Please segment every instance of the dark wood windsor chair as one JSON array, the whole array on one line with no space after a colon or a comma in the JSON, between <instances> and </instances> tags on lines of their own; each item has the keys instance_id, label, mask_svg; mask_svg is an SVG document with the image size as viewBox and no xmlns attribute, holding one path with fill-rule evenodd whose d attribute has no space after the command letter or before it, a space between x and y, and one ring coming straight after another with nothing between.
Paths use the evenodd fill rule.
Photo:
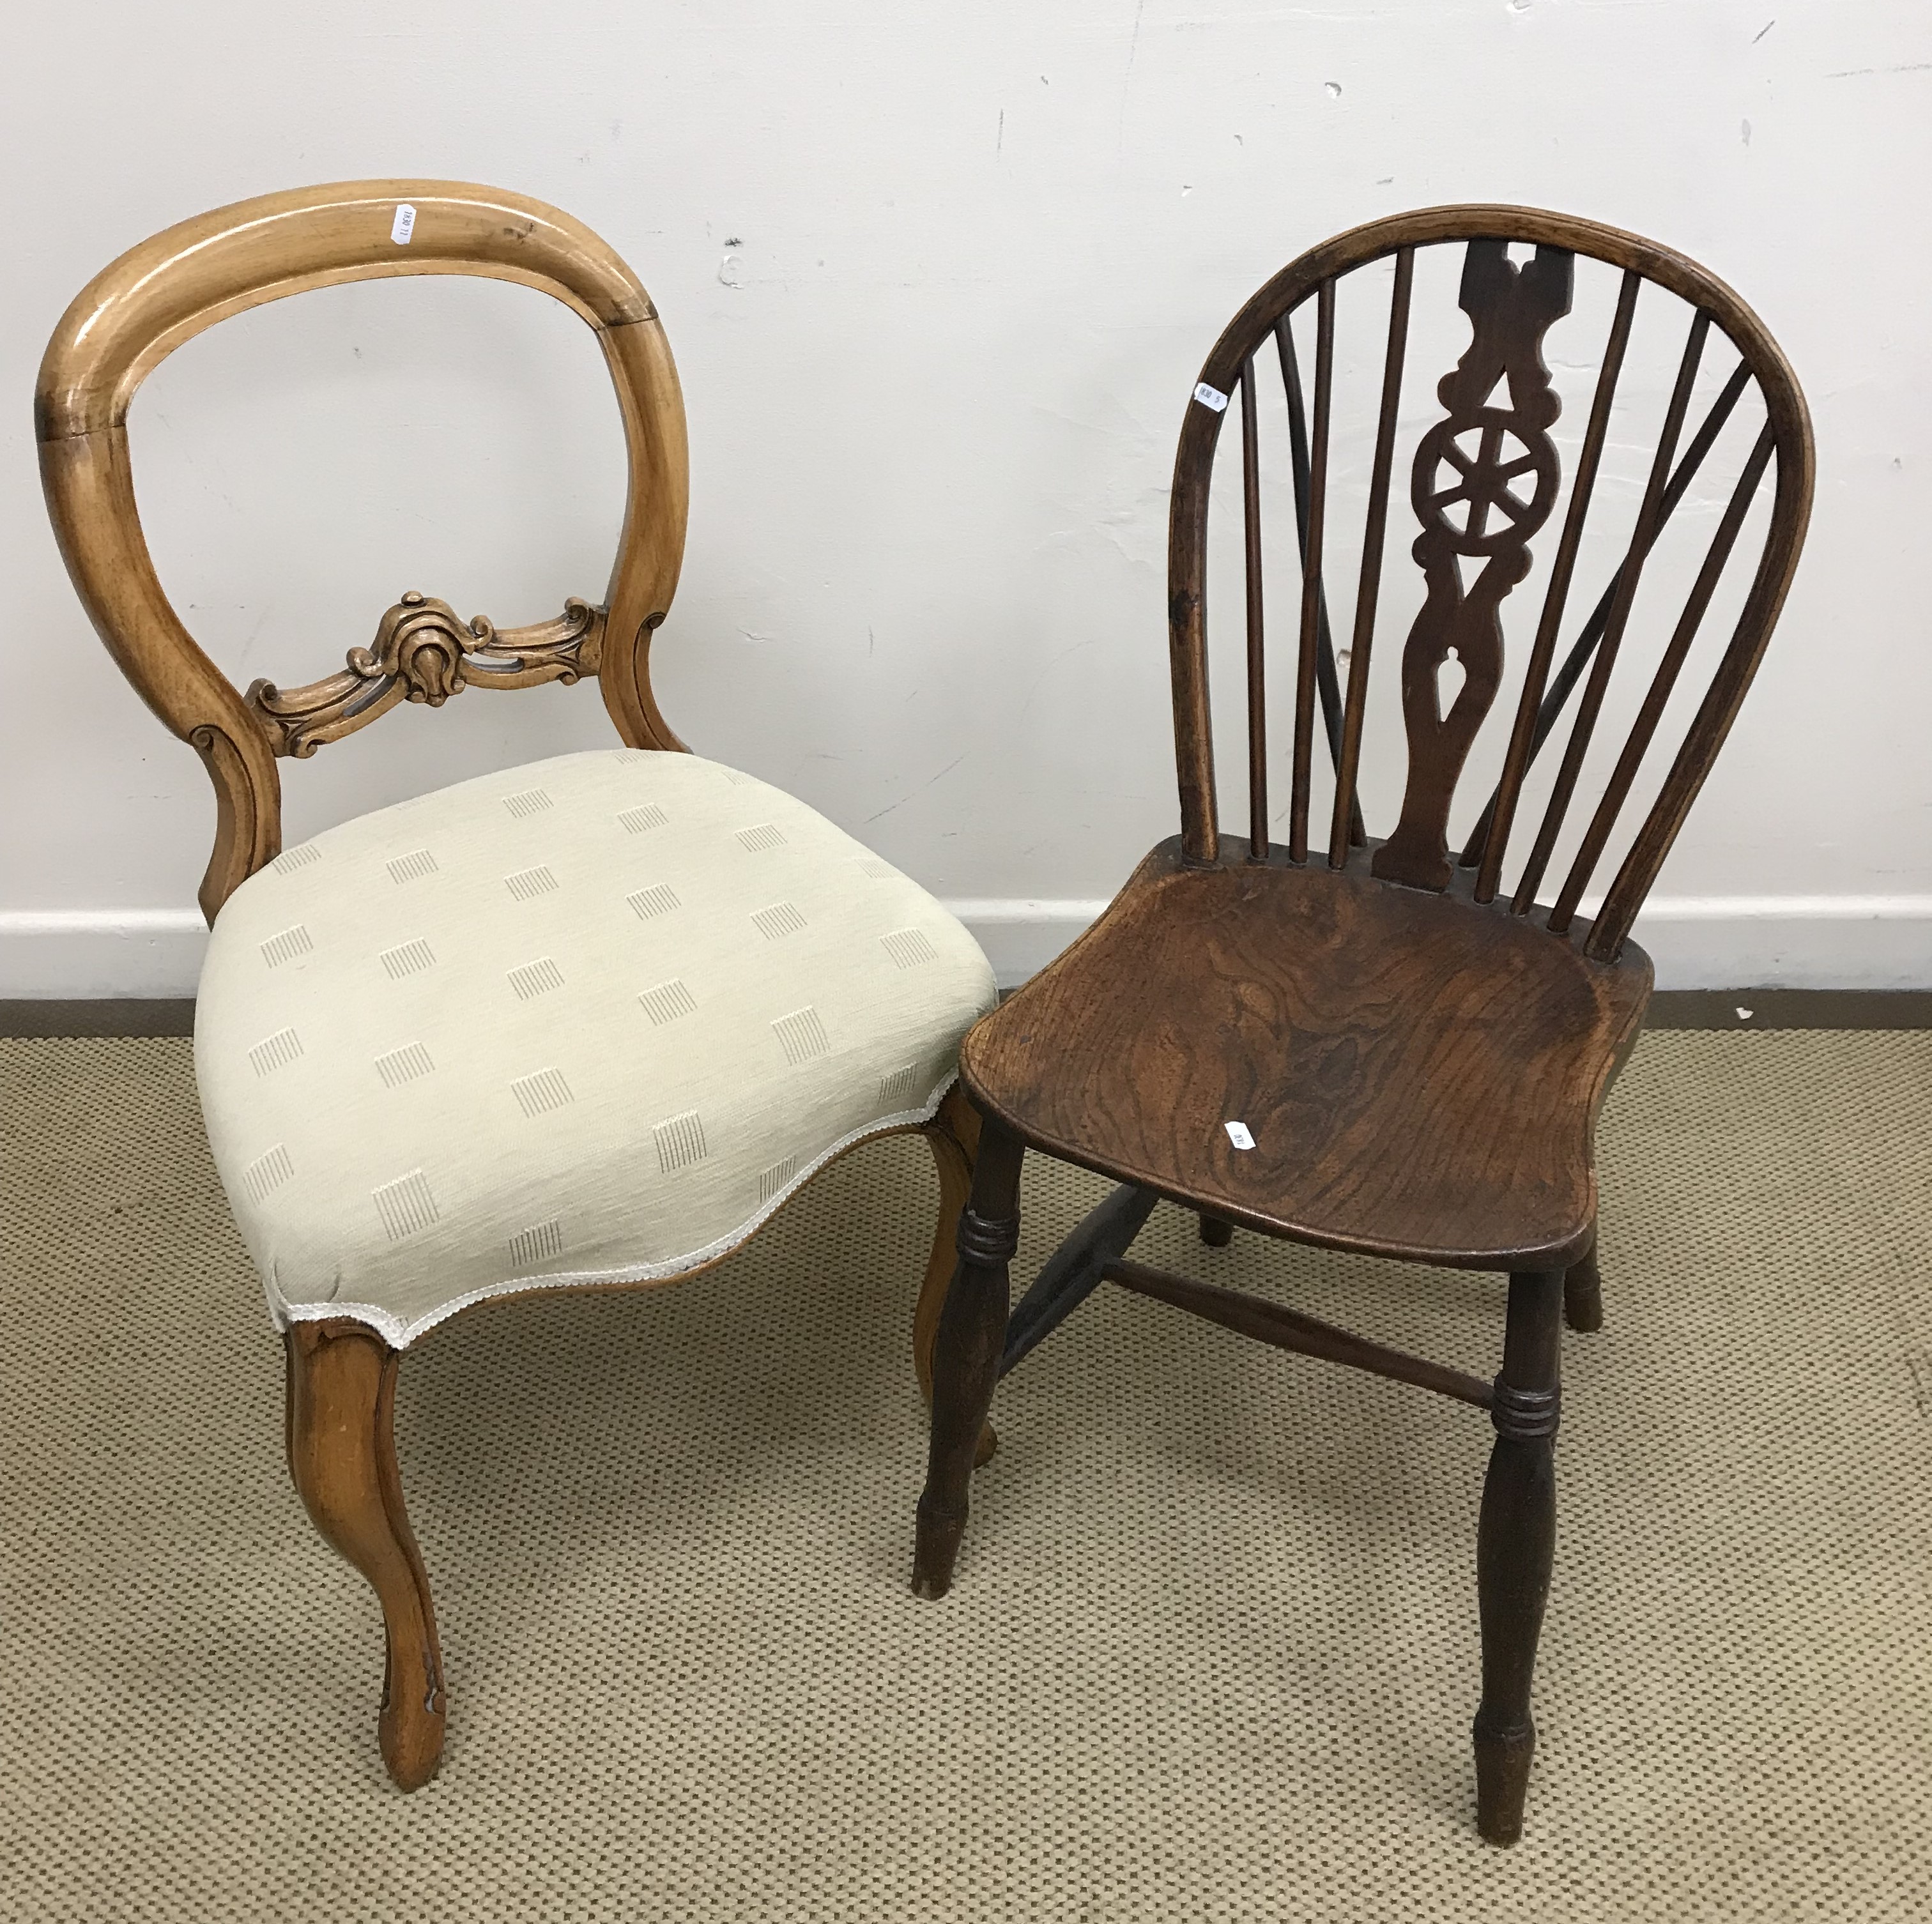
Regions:
<instances>
[{"instance_id":1,"label":"dark wood windsor chair","mask_svg":"<svg viewBox=\"0 0 1932 1924\"><path fill-rule=\"evenodd\" d=\"M1466 205L1415 212L1363 226L1304 253L1248 301L1208 357L1181 432L1172 496L1168 615L1182 833L1154 848L1094 927L968 1035L961 1075L984 1127L936 1343L928 1478L919 1507L914 1590L937 1598L950 1586L974 1461L996 1381L1105 1280L1287 1350L1347 1363L1489 1410L1496 1434L1482 1500L1478 1555L1484 1686L1474 1725L1480 1830L1498 1843L1518 1837L1534 1737L1529 1689L1552 1559L1560 1322L1598 1327L1592 1132L1602 1100L1640 1028L1653 971L1629 932L1752 680L1792 575L1810 509L1813 455L1804 398L1776 343L1732 292L1690 259L1609 226L1530 209ZM1204 1239L1225 1243L1231 1224L1342 1251L1510 1275L1502 1366L1493 1383L1397 1352L1275 1304L1127 1260L1132 1239L1162 1196L1200 1213ZM1472 335L1414 449L1411 489L1425 590L1399 664L1408 766L1398 822L1385 841L1364 835L1358 791L1418 250L1463 244L1460 301ZM1529 541L1558 505L1559 400L1542 344L1570 307L1579 254L1622 273L1498 782L1457 856L1448 834L1456 785L1504 676L1502 603L1532 568ZM1324 588L1338 282L1393 256L1389 322L1345 686L1338 676ZM1641 292L1648 283L1688 304L1688 330L1634 520L1602 595L1558 664L1557 651ZM1709 541L1553 901L1543 893L1647 565L1671 517L1719 443L1746 445L1729 496L1706 493ZM1250 820L1246 838L1220 832L1210 736L1205 615L1210 478L1223 412L1236 395L1241 426ZM1301 578L1286 847L1273 838L1268 794L1257 356L1279 355L1289 415ZM1748 519L1762 544L1714 673L1593 918L1579 913ZM1022 1158L1028 1146L1101 1172L1124 1185L1079 1225L1008 1317ZM1533 760L1580 683L1582 691L1532 841L1506 887L1503 870ZM1326 850L1310 844L1312 742L1319 708L1335 772ZM1738 358L1688 442L1684 429L1714 331ZM1316 306L1312 427L1306 423L1291 316ZM1454 655L1463 679L1445 703L1442 667ZM1774 456L1768 514L1750 511Z\"/></svg>"}]
</instances>

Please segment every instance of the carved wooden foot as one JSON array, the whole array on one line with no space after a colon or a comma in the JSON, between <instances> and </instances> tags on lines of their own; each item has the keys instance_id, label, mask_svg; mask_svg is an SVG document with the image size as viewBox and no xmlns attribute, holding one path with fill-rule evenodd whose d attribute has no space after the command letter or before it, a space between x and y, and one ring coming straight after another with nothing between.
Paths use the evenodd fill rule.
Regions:
<instances>
[{"instance_id":1,"label":"carved wooden foot","mask_svg":"<svg viewBox=\"0 0 1932 1924\"><path fill-rule=\"evenodd\" d=\"M938 1216L928 1269L915 1311L914 1341L915 1368L922 1398L929 1410L932 1404L932 1351L940 1318L957 1263L956 1232L960 1215L969 1198L981 1127L978 1113L956 1083L923 1132L937 1167L940 1188ZM976 1449L975 1467L989 1461L997 1448L997 1434L989 1422L982 1427Z\"/></svg>"},{"instance_id":2,"label":"carved wooden foot","mask_svg":"<svg viewBox=\"0 0 1932 1924\"><path fill-rule=\"evenodd\" d=\"M1573 1331L1592 1333L1602 1329L1604 1319L1600 1279L1594 1242L1586 1255L1564 1272L1564 1309L1565 1323Z\"/></svg>"},{"instance_id":3,"label":"carved wooden foot","mask_svg":"<svg viewBox=\"0 0 1932 1924\"><path fill-rule=\"evenodd\" d=\"M391 1778L404 1791L416 1789L435 1774L440 1758L445 1720L442 1663L428 1578L405 1511L392 1435L394 1387L399 1356L365 1326L346 1320L293 1323L287 1331L287 1447L291 1475L311 1518L323 1537L364 1576L377 1594L384 1615L386 1645L385 1683L379 1726L379 1744Z\"/></svg>"},{"instance_id":4,"label":"carved wooden foot","mask_svg":"<svg viewBox=\"0 0 1932 1924\"><path fill-rule=\"evenodd\" d=\"M983 1121L970 1202L962 1214L956 1233L958 1259L938 1323L932 1357L932 1387L928 1471L919 1507L912 1588L920 1596L936 1599L948 1590L968 1513L969 1482L974 1455L1000 1371L1009 1305L1009 1266L1018 1239L1017 1194L1023 1150L1019 1142L992 1120Z\"/></svg>"},{"instance_id":5,"label":"carved wooden foot","mask_svg":"<svg viewBox=\"0 0 1932 1924\"><path fill-rule=\"evenodd\" d=\"M1231 1244L1234 1231L1234 1225L1226 1220L1203 1212L1198 1218L1198 1230L1200 1239L1204 1244L1213 1248L1226 1248Z\"/></svg>"},{"instance_id":6,"label":"carved wooden foot","mask_svg":"<svg viewBox=\"0 0 1932 1924\"><path fill-rule=\"evenodd\" d=\"M1532 1680L1552 1562L1555 1530L1553 1443L1559 1413L1558 1361L1562 1273L1513 1275L1503 1371L1496 1380L1492 1419L1497 1433L1485 1484L1479 1527L1478 1581L1483 1662L1483 1695L1474 1725L1479 1831L1491 1843L1511 1845L1520 1837L1528 1779L1536 1737L1530 1709Z\"/></svg>"}]
</instances>

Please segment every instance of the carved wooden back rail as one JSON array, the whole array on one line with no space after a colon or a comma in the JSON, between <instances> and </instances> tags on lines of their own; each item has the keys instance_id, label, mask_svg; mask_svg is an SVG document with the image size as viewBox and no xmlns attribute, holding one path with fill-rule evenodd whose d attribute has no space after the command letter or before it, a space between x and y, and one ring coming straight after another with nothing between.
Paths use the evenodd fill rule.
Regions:
<instances>
[{"instance_id":1,"label":"carved wooden back rail","mask_svg":"<svg viewBox=\"0 0 1932 1924\"><path fill-rule=\"evenodd\" d=\"M1473 899L1495 901L1528 770L1580 680L1583 688L1546 807L1507 907L1516 916L1535 911L1649 554L1749 385L1759 389L1766 415L1576 856L1545 918L1551 934L1567 938L1772 457L1776 488L1756 569L1712 682L1583 941L1586 955L1613 961L1735 716L1774 626L1801 547L1812 494L1812 448L1805 403L1783 355L1757 319L1727 287L1688 259L1617 229L1533 209L1472 206L1430 209L1372 223L1325 242L1282 271L1246 304L1209 355L1181 434L1172 496L1169 559L1171 655L1184 847L1190 861L1218 860L1219 834L1208 697L1204 588L1209 485L1222 414L1235 402L1241 421L1250 859L1270 859L1256 357L1274 345L1288 402L1301 578L1287 856L1309 861L1313 727L1318 700L1336 777L1326 860L1335 869L1364 859L1376 877L1426 890L1448 889L1456 865L1474 869ZM1406 639L1400 677L1409 773L1394 835L1364 856L1358 784L1418 248L1464 244L1460 303L1472 325L1472 342L1437 390L1444 412L1417 442L1409 471L1426 598ZM1622 279L1498 785L1457 859L1446 834L1458 778L1504 678L1501 604L1532 569L1531 541L1556 506L1562 476L1549 431L1561 408L1540 349L1546 330L1569 311L1576 253L1622 268ZM1551 673L1640 289L1648 281L1688 304L1688 332L1631 535L1619 565L1553 676ZM1350 272L1393 255L1393 290L1346 688L1339 685L1322 567L1327 529L1337 282ZM1730 338L1739 361L1679 457L1696 376L1712 329ZM1311 297L1316 305L1312 410L1306 408L1289 317ZM1438 672L1453 652L1464 679L1444 712ZM1511 243L1535 249L1520 267L1508 257Z\"/></svg>"},{"instance_id":2,"label":"carved wooden back rail","mask_svg":"<svg viewBox=\"0 0 1932 1924\"><path fill-rule=\"evenodd\" d=\"M681 564L688 499L685 422L675 367L653 306L636 276L597 235L561 211L519 195L461 183L392 180L326 185L274 194L208 213L154 236L122 256L82 290L54 332L40 370L35 409L44 484L63 556L94 625L122 670L164 721L200 752L218 794L218 837L200 898L210 921L236 886L280 852L280 790L275 757L308 755L406 700L437 704L466 687L513 688L595 673L618 733L630 746L682 748L653 700L647 673L650 637L668 612ZM609 367L626 434L628 493L616 559L602 607L572 598L561 616L530 628L500 630L482 616L464 624L447 604L412 592L383 615L371 647L350 649L345 669L306 688L284 691L262 681L240 694L190 637L162 591L145 541L133 492L125 418L140 382L174 349L218 321L268 301L342 282L418 274L468 274L520 283L562 301L592 326Z\"/></svg>"}]
</instances>

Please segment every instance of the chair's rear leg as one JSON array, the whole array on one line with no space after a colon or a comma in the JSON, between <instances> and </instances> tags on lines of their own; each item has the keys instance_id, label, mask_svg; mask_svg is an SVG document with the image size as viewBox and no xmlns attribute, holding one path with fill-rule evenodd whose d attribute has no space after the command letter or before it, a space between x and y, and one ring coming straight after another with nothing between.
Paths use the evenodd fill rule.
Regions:
<instances>
[{"instance_id":1,"label":"chair's rear leg","mask_svg":"<svg viewBox=\"0 0 1932 1924\"><path fill-rule=\"evenodd\" d=\"M1496 1380L1492 1420L1497 1433L1485 1484L1479 1525L1478 1581L1483 1662L1483 1695L1474 1726L1480 1832L1490 1842L1509 1845L1519 1839L1535 1737L1530 1706L1531 1686L1553 1557L1555 1522L1553 1445L1560 1407L1558 1363L1563 1272L1512 1275L1503 1370Z\"/></svg>"},{"instance_id":2,"label":"chair's rear leg","mask_svg":"<svg viewBox=\"0 0 1932 1924\"><path fill-rule=\"evenodd\" d=\"M922 1399L929 1410L932 1401L932 1353L940 1316L957 1262L955 1230L970 1195L980 1128L979 1115L956 1083L922 1132L935 1161L940 1188L939 1210L927 1272L915 1311L914 1335L914 1366ZM975 1467L988 1461L997 1448L997 1435L990 1423L983 1425L976 1449Z\"/></svg>"},{"instance_id":3,"label":"chair's rear leg","mask_svg":"<svg viewBox=\"0 0 1932 1924\"><path fill-rule=\"evenodd\" d=\"M956 1234L958 1260L939 1318L932 1356L932 1389L928 1476L918 1506L913 1589L917 1595L938 1599L948 1590L968 1514L969 1477L1000 1371L1009 1305L1009 1266L1018 1238L1017 1197L1023 1149L1018 1140L990 1119L982 1122L970 1201L961 1215Z\"/></svg>"},{"instance_id":4,"label":"chair's rear leg","mask_svg":"<svg viewBox=\"0 0 1932 1924\"><path fill-rule=\"evenodd\" d=\"M1564 1318L1570 1329L1584 1333L1600 1331L1604 1320L1600 1277L1598 1266L1594 1237L1586 1255L1565 1271L1564 1286Z\"/></svg>"},{"instance_id":5,"label":"chair's rear leg","mask_svg":"<svg viewBox=\"0 0 1932 1924\"><path fill-rule=\"evenodd\" d=\"M1198 1231L1201 1241L1209 1247L1225 1248L1231 1243L1234 1230L1233 1224L1225 1219L1204 1212L1198 1216Z\"/></svg>"},{"instance_id":6,"label":"chair's rear leg","mask_svg":"<svg viewBox=\"0 0 1932 1924\"><path fill-rule=\"evenodd\" d=\"M405 1512L392 1431L398 1353L365 1326L346 1319L291 1324L285 1339L288 1363L286 1440L291 1475L311 1518L323 1537L362 1574L376 1591L383 1611L386 1645L385 1685L379 1725L379 1744L391 1778L404 1791L417 1788L434 1775L440 1761L446 1717L438 1637L426 1573Z\"/></svg>"}]
</instances>

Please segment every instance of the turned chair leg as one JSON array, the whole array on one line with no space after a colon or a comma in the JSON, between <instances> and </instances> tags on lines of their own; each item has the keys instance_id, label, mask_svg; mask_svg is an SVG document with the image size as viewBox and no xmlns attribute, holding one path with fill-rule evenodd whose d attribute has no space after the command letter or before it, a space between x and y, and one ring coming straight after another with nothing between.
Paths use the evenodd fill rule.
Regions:
<instances>
[{"instance_id":1,"label":"turned chair leg","mask_svg":"<svg viewBox=\"0 0 1932 1924\"><path fill-rule=\"evenodd\" d=\"M956 1233L958 1260L938 1323L932 1356L932 1388L928 1476L918 1506L913 1588L917 1595L937 1599L947 1591L968 1514L969 1477L1000 1371L1009 1307L1009 1266L1018 1239L1018 1189L1024 1149L1018 1140L990 1119L982 1122L970 1201L961 1215Z\"/></svg>"},{"instance_id":2,"label":"turned chair leg","mask_svg":"<svg viewBox=\"0 0 1932 1924\"><path fill-rule=\"evenodd\" d=\"M346 1320L293 1323L285 1338L288 1365L286 1439L291 1476L312 1520L323 1537L368 1581L383 1609L386 1646L385 1683L378 1728L380 1750L391 1777L405 1791L420 1787L436 1772L446 1724L442 1662L427 1575L406 1515L393 1443L392 1419L398 1353L364 1325Z\"/></svg>"},{"instance_id":3,"label":"turned chair leg","mask_svg":"<svg viewBox=\"0 0 1932 1924\"><path fill-rule=\"evenodd\" d=\"M1200 1240L1209 1247L1225 1248L1231 1244L1234 1230L1233 1224L1226 1220L1204 1212L1198 1216L1198 1231Z\"/></svg>"},{"instance_id":4,"label":"turned chair leg","mask_svg":"<svg viewBox=\"0 0 1932 1924\"><path fill-rule=\"evenodd\" d=\"M1531 1686L1552 1562L1555 1530L1553 1447L1560 1407L1558 1356L1564 1272L1514 1274L1510 1277L1504 1365L1496 1381L1492 1419L1496 1434L1484 1488L1480 1519L1478 1561L1484 1692L1474 1726L1480 1833L1490 1842L1510 1845L1519 1839L1535 1734L1530 1708Z\"/></svg>"},{"instance_id":5,"label":"turned chair leg","mask_svg":"<svg viewBox=\"0 0 1932 1924\"><path fill-rule=\"evenodd\" d=\"M1584 1257L1564 1272L1564 1308L1565 1322L1573 1331L1594 1333L1602 1329L1604 1319L1600 1277L1598 1266L1596 1246L1594 1238L1590 1248Z\"/></svg>"},{"instance_id":6,"label":"turned chair leg","mask_svg":"<svg viewBox=\"0 0 1932 1924\"><path fill-rule=\"evenodd\" d=\"M956 1233L958 1220L970 1195L981 1128L979 1115L956 1083L922 1132L935 1161L940 1188L939 1212L928 1268L915 1311L914 1332L914 1366L922 1399L929 1410L932 1398L932 1352L941 1314L957 1263ZM982 1426L976 1449L975 1467L988 1462L998 1449L996 1433L990 1422Z\"/></svg>"}]
</instances>

